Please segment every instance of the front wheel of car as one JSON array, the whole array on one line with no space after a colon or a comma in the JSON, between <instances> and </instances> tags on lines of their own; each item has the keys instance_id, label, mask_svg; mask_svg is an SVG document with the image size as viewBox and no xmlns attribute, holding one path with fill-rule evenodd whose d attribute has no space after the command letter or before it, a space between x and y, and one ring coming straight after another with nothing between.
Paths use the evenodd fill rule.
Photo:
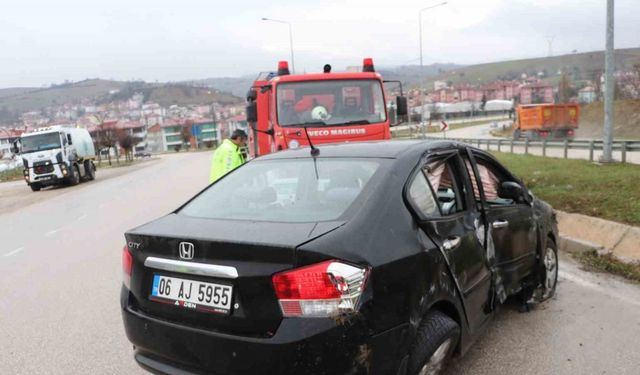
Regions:
<instances>
[{"instance_id":1,"label":"front wheel of car","mask_svg":"<svg viewBox=\"0 0 640 375\"><path fill-rule=\"evenodd\" d=\"M556 290L558 275L558 262L557 247L554 241L550 237L547 241L546 250L543 257L542 264L542 273L540 279L540 284L534 294L538 302L542 302L547 300L554 296Z\"/></svg>"},{"instance_id":2,"label":"front wheel of car","mask_svg":"<svg viewBox=\"0 0 640 375\"><path fill-rule=\"evenodd\" d=\"M431 311L424 318L418 330L416 338L410 353L408 371L408 375L432 375L441 374L452 355L458 343L460 332L460 328L457 323L446 315L438 311Z\"/></svg>"}]
</instances>

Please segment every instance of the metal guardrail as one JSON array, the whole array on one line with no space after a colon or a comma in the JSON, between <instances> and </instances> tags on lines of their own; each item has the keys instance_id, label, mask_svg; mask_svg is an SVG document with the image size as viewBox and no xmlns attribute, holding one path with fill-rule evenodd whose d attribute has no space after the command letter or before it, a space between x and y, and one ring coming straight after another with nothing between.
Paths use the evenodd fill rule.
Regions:
<instances>
[{"instance_id":1,"label":"metal guardrail","mask_svg":"<svg viewBox=\"0 0 640 375\"><path fill-rule=\"evenodd\" d=\"M582 140L578 139L570 140L540 140L532 141L528 139L521 140L509 139L483 139L461 138L447 138L445 139L466 143L481 148L485 144L488 151L495 145L495 150L501 152L503 151L514 152L514 147L524 147L524 153L529 154L529 148L542 148L542 156L546 156L547 149L563 149L564 159L568 158L569 150L589 150L589 161L594 161L594 152L603 150L603 140ZM640 140L614 140L612 147L613 151L621 153L621 162L626 164L628 152L640 152ZM427 139L442 140L445 138L439 137L431 137L427 136Z\"/></svg>"}]
</instances>

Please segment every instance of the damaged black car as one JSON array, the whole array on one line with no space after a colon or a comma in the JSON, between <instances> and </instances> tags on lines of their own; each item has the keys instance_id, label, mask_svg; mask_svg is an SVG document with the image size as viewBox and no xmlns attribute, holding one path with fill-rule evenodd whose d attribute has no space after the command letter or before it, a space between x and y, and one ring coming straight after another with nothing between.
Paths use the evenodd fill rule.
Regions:
<instances>
[{"instance_id":1,"label":"damaged black car","mask_svg":"<svg viewBox=\"0 0 640 375\"><path fill-rule=\"evenodd\" d=\"M558 230L552 207L536 198L523 183L486 152L456 142L442 141L392 141L322 146L311 154L308 148L275 153L253 160L212 184L174 212L127 232L123 256L124 281L120 300L126 333L134 348L134 358L142 367L159 374L374 374L413 375L438 374L450 359L464 354L497 309L511 295L525 302L548 300L555 292L558 272L557 249Z\"/></svg>"}]
</instances>

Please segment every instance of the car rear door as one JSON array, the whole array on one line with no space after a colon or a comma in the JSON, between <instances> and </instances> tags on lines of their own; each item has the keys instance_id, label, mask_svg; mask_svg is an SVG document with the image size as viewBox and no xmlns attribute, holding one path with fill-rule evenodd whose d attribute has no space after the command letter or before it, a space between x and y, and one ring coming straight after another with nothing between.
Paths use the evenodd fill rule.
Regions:
<instances>
[{"instance_id":1,"label":"car rear door","mask_svg":"<svg viewBox=\"0 0 640 375\"><path fill-rule=\"evenodd\" d=\"M457 150L449 150L430 156L421 162L409 181L407 192L408 198L418 217L419 226L441 249L448 263L456 283L461 293L470 328L474 331L481 326L488 316L491 288L491 273L485 255L482 236L484 230L480 214L469 198L470 185L465 175Z\"/></svg>"},{"instance_id":2,"label":"car rear door","mask_svg":"<svg viewBox=\"0 0 640 375\"><path fill-rule=\"evenodd\" d=\"M521 286L521 280L530 273L535 262L536 231L533 210L528 201L524 199L516 201L499 197L500 186L503 182L510 181L520 183L508 170L489 155L478 150L469 149L470 155L464 156L466 168L474 189L474 198L479 206L483 203L485 207L490 239L488 245L494 248L489 250L495 253L494 267L501 285L497 291L501 302L508 295L518 291ZM477 177L470 163L475 162ZM477 186L482 186L482 192ZM480 201L484 195L484 202Z\"/></svg>"}]
</instances>

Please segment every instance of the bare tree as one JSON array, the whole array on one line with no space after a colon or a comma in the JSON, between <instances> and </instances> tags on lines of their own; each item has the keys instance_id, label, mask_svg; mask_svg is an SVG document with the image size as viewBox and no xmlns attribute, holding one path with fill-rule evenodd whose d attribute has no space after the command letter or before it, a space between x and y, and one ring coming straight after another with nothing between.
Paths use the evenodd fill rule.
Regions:
<instances>
[{"instance_id":1,"label":"bare tree","mask_svg":"<svg viewBox=\"0 0 640 375\"><path fill-rule=\"evenodd\" d=\"M125 151L125 161L133 161L133 149L137 141L136 137L132 136L129 132L123 129L117 130L117 137L119 146Z\"/></svg>"}]
</instances>

